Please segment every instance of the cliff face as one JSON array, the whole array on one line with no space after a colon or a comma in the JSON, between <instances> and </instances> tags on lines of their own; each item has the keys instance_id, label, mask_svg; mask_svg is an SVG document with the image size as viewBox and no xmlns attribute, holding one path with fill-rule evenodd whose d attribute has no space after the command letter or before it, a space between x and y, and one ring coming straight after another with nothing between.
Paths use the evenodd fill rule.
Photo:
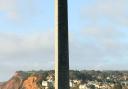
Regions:
<instances>
[{"instance_id":1,"label":"cliff face","mask_svg":"<svg viewBox=\"0 0 128 89\"><path fill-rule=\"evenodd\" d=\"M23 77L20 73L16 72L14 76L8 81L0 85L0 89L19 89L21 86L23 81Z\"/></svg>"},{"instance_id":2,"label":"cliff face","mask_svg":"<svg viewBox=\"0 0 128 89\"><path fill-rule=\"evenodd\" d=\"M23 87L21 88L26 89L41 89L38 78L37 76L30 76L32 77L28 77L28 79L26 79L23 83Z\"/></svg>"},{"instance_id":3,"label":"cliff face","mask_svg":"<svg viewBox=\"0 0 128 89\"><path fill-rule=\"evenodd\" d=\"M4 84L3 84L1 89L19 89L20 88L23 81L22 80L22 79L17 76L14 77L10 80Z\"/></svg>"},{"instance_id":4,"label":"cliff face","mask_svg":"<svg viewBox=\"0 0 128 89\"><path fill-rule=\"evenodd\" d=\"M39 75L35 75L31 76L27 75L26 73L16 72L14 76L8 81L4 83L1 83L0 85L0 89L41 89L41 86L40 88L41 84L41 77Z\"/></svg>"}]
</instances>

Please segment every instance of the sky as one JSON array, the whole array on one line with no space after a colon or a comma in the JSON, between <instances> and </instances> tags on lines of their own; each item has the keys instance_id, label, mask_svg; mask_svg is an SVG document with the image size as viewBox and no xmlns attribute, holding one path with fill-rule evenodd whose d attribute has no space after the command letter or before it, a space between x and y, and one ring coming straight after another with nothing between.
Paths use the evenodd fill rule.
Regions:
<instances>
[{"instance_id":1,"label":"sky","mask_svg":"<svg viewBox=\"0 0 128 89\"><path fill-rule=\"evenodd\" d=\"M85 69L90 70L128 70L128 40L127 41L128 35L128 0L72 0L68 0L68 4L69 26L69 48L70 56L69 54L70 62L70 69L81 70ZM54 0L0 0L0 81L5 81L9 79L17 70L41 70L39 69L45 70L54 69L54 11Z\"/></svg>"}]
</instances>

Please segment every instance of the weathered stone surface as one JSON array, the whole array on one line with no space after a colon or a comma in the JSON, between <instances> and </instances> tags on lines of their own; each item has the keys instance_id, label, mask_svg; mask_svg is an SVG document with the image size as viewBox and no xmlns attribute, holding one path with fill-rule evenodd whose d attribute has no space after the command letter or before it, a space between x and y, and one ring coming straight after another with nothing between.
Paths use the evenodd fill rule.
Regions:
<instances>
[{"instance_id":1,"label":"weathered stone surface","mask_svg":"<svg viewBox=\"0 0 128 89\"><path fill-rule=\"evenodd\" d=\"M41 85L42 77L43 76L39 76L43 74L38 75L40 74L36 75L28 75L28 74L24 72L25 73L20 72L16 72L14 76L9 80L6 82L0 84L0 89L42 89Z\"/></svg>"},{"instance_id":2,"label":"weathered stone surface","mask_svg":"<svg viewBox=\"0 0 128 89\"><path fill-rule=\"evenodd\" d=\"M23 87L21 88L26 89L39 89L37 83L37 77L35 76L31 76L33 77L28 77L28 79L26 79L23 83Z\"/></svg>"},{"instance_id":3,"label":"weathered stone surface","mask_svg":"<svg viewBox=\"0 0 128 89\"><path fill-rule=\"evenodd\" d=\"M26 77L22 75L18 72L15 73L15 74L11 79L4 83L0 85L0 89L20 89L22 85L23 81L25 78Z\"/></svg>"}]
</instances>

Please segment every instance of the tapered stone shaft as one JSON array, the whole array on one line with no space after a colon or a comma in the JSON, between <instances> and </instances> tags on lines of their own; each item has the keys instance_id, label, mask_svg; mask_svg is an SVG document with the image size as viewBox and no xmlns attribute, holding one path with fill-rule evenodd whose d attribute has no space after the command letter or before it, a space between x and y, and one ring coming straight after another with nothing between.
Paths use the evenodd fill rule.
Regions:
<instances>
[{"instance_id":1,"label":"tapered stone shaft","mask_svg":"<svg viewBox=\"0 0 128 89\"><path fill-rule=\"evenodd\" d=\"M68 4L67 0L55 0L55 89L69 89L69 55L68 40L68 9L67 4Z\"/></svg>"}]
</instances>

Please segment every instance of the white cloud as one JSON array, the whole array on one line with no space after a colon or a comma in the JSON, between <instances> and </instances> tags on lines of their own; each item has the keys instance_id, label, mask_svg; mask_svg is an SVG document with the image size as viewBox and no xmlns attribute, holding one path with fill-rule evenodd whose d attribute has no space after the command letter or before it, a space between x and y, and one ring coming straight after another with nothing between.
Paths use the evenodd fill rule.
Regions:
<instances>
[{"instance_id":1,"label":"white cloud","mask_svg":"<svg viewBox=\"0 0 128 89\"><path fill-rule=\"evenodd\" d=\"M82 9L81 13L83 14L80 14L84 17L92 19L93 22L97 21L101 18L105 17L110 20L115 22L117 24L123 25L127 26L128 25L127 20L128 20L127 15L127 10L128 12L127 7L127 5L128 1L126 0L98 0L94 3L90 4L87 6L83 6Z\"/></svg>"},{"instance_id":2,"label":"white cloud","mask_svg":"<svg viewBox=\"0 0 128 89\"><path fill-rule=\"evenodd\" d=\"M118 16L123 14L126 9L125 7L127 6L127 0L97 0L96 2L88 5L89 6L84 6L83 8L83 12L89 15L93 16L97 16L99 13L105 15L114 16Z\"/></svg>"},{"instance_id":3,"label":"white cloud","mask_svg":"<svg viewBox=\"0 0 128 89\"><path fill-rule=\"evenodd\" d=\"M112 67L113 63L115 65L120 65L120 67L119 69L127 69L122 65L127 65L122 62L123 60L126 64L127 63L128 53L128 42L126 39L125 42L123 42L121 41L127 37L127 33L124 31L122 31L112 27L108 27L104 28L100 27L88 27L90 26L86 27L82 30L78 30L80 31L76 34L70 35L70 42L70 64L71 68L86 69L98 69L102 70L107 69L113 69L113 70L117 68L118 69L118 67Z\"/></svg>"},{"instance_id":4,"label":"white cloud","mask_svg":"<svg viewBox=\"0 0 128 89\"><path fill-rule=\"evenodd\" d=\"M40 8L38 4L40 4L41 0L35 0L37 1L31 0L0 0L0 12L3 13L4 13L4 18L6 18L8 20L16 22L21 22L27 18L24 17L28 15L31 16L39 16L43 14L41 14L42 12L42 8Z\"/></svg>"},{"instance_id":5,"label":"white cloud","mask_svg":"<svg viewBox=\"0 0 128 89\"><path fill-rule=\"evenodd\" d=\"M11 54L16 53L23 51L26 52L30 51L34 51L44 49L48 49L52 47L50 47L52 42L51 37L52 36L51 32L46 32L42 33L44 32L41 33L29 34L25 36L23 35L19 35L12 33L0 33L0 43L1 41L0 48L0 53L7 53Z\"/></svg>"},{"instance_id":6,"label":"white cloud","mask_svg":"<svg viewBox=\"0 0 128 89\"><path fill-rule=\"evenodd\" d=\"M85 19L82 18L83 23L82 24L86 24L81 28L85 28L83 30L79 30L80 33L77 33L77 38L76 35L71 37L75 39L73 39L72 44L70 44L70 54L72 65L74 65L79 64L81 69L95 69L95 67L98 69L116 69L116 68L111 66L114 64L116 65L120 65L120 69L127 69L122 65L124 65L120 60L127 62L126 59L128 58L127 54L128 56L128 42L126 39L128 34L125 28L125 31L123 28L128 26L127 22L128 18L126 17L127 15L127 0L98 0L83 6L81 14ZM84 22L83 20L85 20L85 23Z\"/></svg>"},{"instance_id":7,"label":"white cloud","mask_svg":"<svg viewBox=\"0 0 128 89\"><path fill-rule=\"evenodd\" d=\"M20 14L18 12L18 5L17 0L0 0L0 12L4 13L6 18L12 20L12 21L16 21L19 20L20 16Z\"/></svg>"},{"instance_id":8,"label":"white cloud","mask_svg":"<svg viewBox=\"0 0 128 89\"><path fill-rule=\"evenodd\" d=\"M104 28L106 29L102 28L98 28L94 27L95 28L92 28L88 29L90 28L83 30L82 34L83 32L83 36L84 34L86 38L87 37L94 39L97 44L99 44L99 46L103 47L103 50L105 47L106 51L108 49L112 49L117 50L115 49L120 49L121 46L124 45L124 44L120 42L121 38L122 40L125 35L124 32L122 32L114 28Z\"/></svg>"},{"instance_id":9,"label":"white cloud","mask_svg":"<svg viewBox=\"0 0 128 89\"><path fill-rule=\"evenodd\" d=\"M8 75L12 75L12 72L19 70L29 70L36 69L34 70L47 69L53 69L54 66L53 65L54 61L53 52L53 33L48 30L47 32L37 33L29 34L25 35L21 35L14 33L0 33L0 61L1 70L0 68L1 73L0 80L4 80L8 78L5 74Z\"/></svg>"},{"instance_id":10,"label":"white cloud","mask_svg":"<svg viewBox=\"0 0 128 89\"><path fill-rule=\"evenodd\" d=\"M0 0L0 10L3 11L10 11L16 9L15 6L16 8L16 0Z\"/></svg>"}]
</instances>

